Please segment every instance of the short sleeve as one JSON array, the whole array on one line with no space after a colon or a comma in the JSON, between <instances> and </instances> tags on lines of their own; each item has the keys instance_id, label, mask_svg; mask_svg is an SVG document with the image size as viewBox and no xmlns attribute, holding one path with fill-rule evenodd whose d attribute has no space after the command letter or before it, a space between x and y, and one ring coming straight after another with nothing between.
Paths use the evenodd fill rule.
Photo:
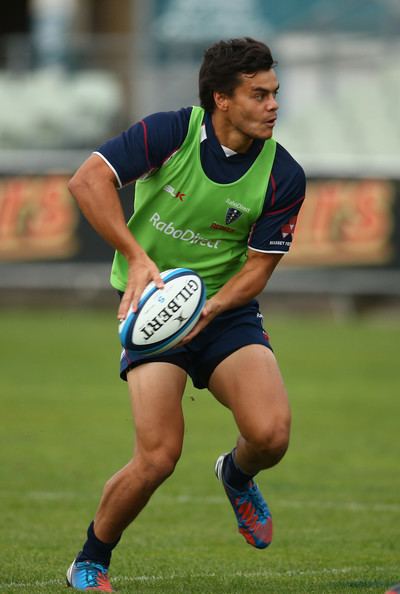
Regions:
<instances>
[{"instance_id":1,"label":"short sleeve","mask_svg":"<svg viewBox=\"0 0 400 594\"><path fill-rule=\"evenodd\" d=\"M276 157L277 162L272 169L262 213L252 228L248 243L249 248L260 252L277 253L285 253L289 251L296 225L298 215L305 197L306 181L305 174L302 168L289 154L282 146Z\"/></svg>"},{"instance_id":2,"label":"short sleeve","mask_svg":"<svg viewBox=\"0 0 400 594\"><path fill-rule=\"evenodd\" d=\"M129 184L150 171L159 168L162 164L183 142L187 133L192 108L184 108L175 112L161 112L153 114L136 123L120 134L102 144L95 152L101 156L114 172L120 187Z\"/></svg>"}]
</instances>

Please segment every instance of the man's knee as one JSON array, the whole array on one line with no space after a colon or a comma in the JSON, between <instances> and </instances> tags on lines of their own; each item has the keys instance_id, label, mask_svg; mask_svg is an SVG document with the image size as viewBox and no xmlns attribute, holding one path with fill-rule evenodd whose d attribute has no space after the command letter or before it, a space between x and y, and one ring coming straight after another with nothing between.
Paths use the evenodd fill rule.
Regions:
<instances>
[{"instance_id":1,"label":"man's knee","mask_svg":"<svg viewBox=\"0 0 400 594\"><path fill-rule=\"evenodd\" d=\"M260 460L265 460L265 466L268 467L275 465L282 459L288 449L290 434L290 415L285 415L272 419L258 419L256 423L243 436L247 442L255 452Z\"/></svg>"},{"instance_id":2,"label":"man's knee","mask_svg":"<svg viewBox=\"0 0 400 594\"><path fill-rule=\"evenodd\" d=\"M149 452L141 452L136 455L136 464L140 469L139 471L142 476L142 480L151 485L159 485L173 473L181 453L181 448L171 448L161 447Z\"/></svg>"}]
</instances>

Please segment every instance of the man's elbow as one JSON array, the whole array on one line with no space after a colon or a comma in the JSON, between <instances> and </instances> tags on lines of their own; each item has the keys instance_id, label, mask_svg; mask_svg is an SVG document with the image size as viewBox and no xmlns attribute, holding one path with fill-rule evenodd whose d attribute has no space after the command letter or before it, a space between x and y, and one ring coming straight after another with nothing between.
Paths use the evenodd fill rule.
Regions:
<instances>
[{"instance_id":1,"label":"man's elbow","mask_svg":"<svg viewBox=\"0 0 400 594\"><path fill-rule=\"evenodd\" d=\"M78 170L72 177L68 182L67 186L69 191L75 199L78 196L84 185L84 181L82 180Z\"/></svg>"},{"instance_id":2,"label":"man's elbow","mask_svg":"<svg viewBox=\"0 0 400 594\"><path fill-rule=\"evenodd\" d=\"M93 193L93 183L90 179L90 176L84 175L79 169L71 178L68 182L67 187L72 196L80 207L82 207L86 201L90 199Z\"/></svg>"}]
</instances>

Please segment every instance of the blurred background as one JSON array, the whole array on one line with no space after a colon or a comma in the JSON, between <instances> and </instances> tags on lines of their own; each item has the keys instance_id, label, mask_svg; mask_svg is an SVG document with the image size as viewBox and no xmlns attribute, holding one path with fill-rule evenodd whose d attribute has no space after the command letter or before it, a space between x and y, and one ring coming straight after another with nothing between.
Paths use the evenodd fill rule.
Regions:
<instances>
[{"instance_id":1,"label":"blurred background","mask_svg":"<svg viewBox=\"0 0 400 594\"><path fill-rule=\"evenodd\" d=\"M66 182L77 167L100 143L151 112L197 104L197 74L204 49L218 39L246 35L263 39L272 49L281 83L280 118L274 135L305 168L308 179L308 197L302 211L292 250L269 283L268 298L282 306L292 305L327 309L337 316L368 310L398 311L400 302L400 93L400 0L282 0L278 3L266 0L149 0L14 0L1 16L0 33L0 304L34 304L53 297L78 305L103 303L115 298L107 283L112 252L85 223L66 189ZM127 214L132 206L132 186L121 191Z\"/></svg>"}]
</instances>

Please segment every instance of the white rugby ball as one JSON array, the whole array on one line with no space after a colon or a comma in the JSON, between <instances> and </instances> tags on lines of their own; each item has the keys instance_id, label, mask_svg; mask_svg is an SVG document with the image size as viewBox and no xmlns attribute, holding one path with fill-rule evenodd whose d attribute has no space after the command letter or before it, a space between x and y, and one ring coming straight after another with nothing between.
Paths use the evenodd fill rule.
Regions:
<instances>
[{"instance_id":1,"label":"white rugby ball","mask_svg":"<svg viewBox=\"0 0 400 594\"><path fill-rule=\"evenodd\" d=\"M119 325L119 337L123 347L141 354L150 355L160 353L174 346L187 335L198 321L206 299L205 285L200 276L191 269L183 268L177 268L161 272L165 287L161 289L157 288L154 282L149 283L142 293L136 313L130 308L126 317Z\"/></svg>"}]
</instances>

